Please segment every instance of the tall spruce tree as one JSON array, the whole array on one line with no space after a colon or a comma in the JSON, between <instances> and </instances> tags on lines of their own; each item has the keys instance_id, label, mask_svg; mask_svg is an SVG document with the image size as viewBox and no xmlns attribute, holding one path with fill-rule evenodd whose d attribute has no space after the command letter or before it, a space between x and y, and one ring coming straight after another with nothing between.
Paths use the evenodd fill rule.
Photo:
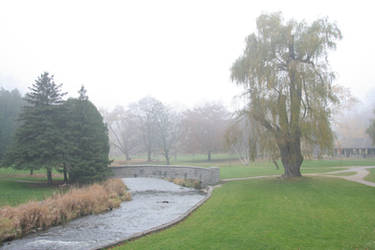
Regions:
<instances>
[{"instance_id":1,"label":"tall spruce tree","mask_svg":"<svg viewBox=\"0 0 375 250\"><path fill-rule=\"evenodd\" d=\"M79 92L80 95L78 99L71 98L65 103L66 121L65 139L67 140L66 149L64 156L64 162L65 168L69 176L69 181L72 183L88 183L102 180L108 176L109 172L108 166L110 162L108 158L109 148L109 144L107 127L103 122L103 118L96 108L88 99L85 88L82 86Z\"/></svg>"},{"instance_id":2,"label":"tall spruce tree","mask_svg":"<svg viewBox=\"0 0 375 250\"><path fill-rule=\"evenodd\" d=\"M7 155L6 163L11 163L15 168L28 169L35 169L46 168L47 174L48 184L52 184L52 169L60 164L62 155L63 147L62 143L63 139L63 135L59 129L59 122L61 122L61 113L59 110L63 103L63 97L66 93L61 92L61 88L62 84L57 85L54 81L54 76L46 72L39 76L28 92L25 97L26 105L24 106L19 119L21 123L20 127L16 130L15 141L13 147Z\"/></svg>"}]
</instances>

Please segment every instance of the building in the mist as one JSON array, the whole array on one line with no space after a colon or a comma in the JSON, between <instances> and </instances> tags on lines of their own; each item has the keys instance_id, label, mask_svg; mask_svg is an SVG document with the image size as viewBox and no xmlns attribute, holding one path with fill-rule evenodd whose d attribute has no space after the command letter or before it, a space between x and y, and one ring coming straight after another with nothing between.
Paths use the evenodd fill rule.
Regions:
<instances>
[{"instance_id":1,"label":"building in the mist","mask_svg":"<svg viewBox=\"0 0 375 250\"><path fill-rule=\"evenodd\" d=\"M372 142L370 138L366 136L367 137L359 138L340 138L340 139L336 141L335 146L334 153L335 157L341 158L362 158L375 157L375 146Z\"/></svg>"}]
</instances>

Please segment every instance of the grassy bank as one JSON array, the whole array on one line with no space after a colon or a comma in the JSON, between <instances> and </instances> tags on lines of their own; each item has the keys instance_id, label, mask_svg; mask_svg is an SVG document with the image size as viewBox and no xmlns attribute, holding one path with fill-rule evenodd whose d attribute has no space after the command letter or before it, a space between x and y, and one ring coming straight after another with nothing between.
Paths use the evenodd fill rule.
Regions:
<instances>
[{"instance_id":1,"label":"grassy bank","mask_svg":"<svg viewBox=\"0 0 375 250\"><path fill-rule=\"evenodd\" d=\"M0 168L0 207L6 205L14 206L31 200L42 200L50 196L55 192L59 190L57 184L61 183L62 176L56 172L54 172L54 179L56 185L52 186L48 186L46 183L45 171L40 170L33 172L35 173L31 176L28 171L22 170L15 170L11 168Z\"/></svg>"},{"instance_id":2,"label":"grassy bank","mask_svg":"<svg viewBox=\"0 0 375 250\"><path fill-rule=\"evenodd\" d=\"M188 187L198 189L202 188L201 187L201 182L198 180L189 179L177 178L168 178L165 180L172 182L177 185L183 186L184 187Z\"/></svg>"},{"instance_id":3,"label":"grassy bank","mask_svg":"<svg viewBox=\"0 0 375 250\"><path fill-rule=\"evenodd\" d=\"M117 249L375 249L375 212L374 188L342 180L327 178L305 178L286 181L275 178L227 183L215 190L213 196L206 203L183 222L169 229L127 243Z\"/></svg>"},{"instance_id":4,"label":"grassy bank","mask_svg":"<svg viewBox=\"0 0 375 250\"><path fill-rule=\"evenodd\" d=\"M130 193L126 192L126 187L120 179L110 179L102 183L95 184L81 188L72 188L68 191L64 193L56 193L53 196L42 201L30 201L15 207L5 206L0 209L0 241L21 237L31 232L43 230L52 226L63 224L73 219L90 214L95 214L110 210L119 206L122 201L130 199Z\"/></svg>"},{"instance_id":5,"label":"grassy bank","mask_svg":"<svg viewBox=\"0 0 375 250\"><path fill-rule=\"evenodd\" d=\"M14 206L26 202L30 200L42 200L50 196L59 189L57 187L44 185L43 183L36 183L18 182L18 179L0 179L0 207L7 205Z\"/></svg>"}]
</instances>

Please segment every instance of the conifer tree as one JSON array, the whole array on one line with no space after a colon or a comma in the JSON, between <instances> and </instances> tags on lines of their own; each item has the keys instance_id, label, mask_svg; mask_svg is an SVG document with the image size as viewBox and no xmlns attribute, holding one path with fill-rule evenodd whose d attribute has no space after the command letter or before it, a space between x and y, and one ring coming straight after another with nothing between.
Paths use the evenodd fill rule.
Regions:
<instances>
[{"instance_id":1,"label":"conifer tree","mask_svg":"<svg viewBox=\"0 0 375 250\"><path fill-rule=\"evenodd\" d=\"M26 104L23 109L20 115L21 126L16 130L15 142L11 150L7 155L6 163L12 163L13 167L24 169L35 169L46 168L47 174L48 184L52 184L52 169L61 163L61 155L63 149L61 141L63 141L63 135L59 129L58 123L61 121L61 113L59 110L63 101L63 97L66 93L61 92L61 88L62 84L58 85L54 82L54 77L45 71L37 79L28 92L25 97Z\"/></svg>"},{"instance_id":2,"label":"conifer tree","mask_svg":"<svg viewBox=\"0 0 375 250\"><path fill-rule=\"evenodd\" d=\"M17 89L10 91L0 88L0 161L2 160L4 155L12 141L15 131L19 124L17 120L22 107L23 103L22 97L20 93Z\"/></svg>"},{"instance_id":3,"label":"conifer tree","mask_svg":"<svg viewBox=\"0 0 375 250\"><path fill-rule=\"evenodd\" d=\"M71 98L65 103L67 114L67 121L65 135L66 140L67 138L65 161L69 175L69 181L72 183L88 183L102 180L108 176L109 172L108 166L110 162L108 158L109 148L108 134L106 125L103 122L103 118L96 108L88 99L85 88L82 86L79 92L80 95L78 99Z\"/></svg>"}]
</instances>

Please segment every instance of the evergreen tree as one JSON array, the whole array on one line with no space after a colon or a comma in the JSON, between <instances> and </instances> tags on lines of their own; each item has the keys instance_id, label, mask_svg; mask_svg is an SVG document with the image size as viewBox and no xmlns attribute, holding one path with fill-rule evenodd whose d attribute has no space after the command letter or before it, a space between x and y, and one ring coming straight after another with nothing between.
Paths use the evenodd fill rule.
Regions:
<instances>
[{"instance_id":1,"label":"evergreen tree","mask_svg":"<svg viewBox=\"0 0 375 250\"><path fill-rule=\"evenodd\" d=\"M69 173L69 180L73 183L87 183L102 180L108 176L109 172L108 166L110 162L108 158L109 148L109 144L107 128L103 122L103 118L96 108L87 98L86 91L83 86L79 92L80 95L78 99L71 98L65 103L66 117L66 122L65 139L67 139L66 149L64 157L65 170Z\"/></svg>"},{"instance_id":2,"label":"evergreen tree","mask_svg":"<svg viewBox=\"0 0 375 250\"><path fill-rule=\"evenodd\" d=\"M46 72L41 74L32 86L29 93L26 94L25 99L26 103L20 115L21 126L16 130L15 142L10 152L8 153L6 162L11 163L15 168L30 169L36 169L45 168L47 171L48 184L52 184L52 169L60 164L63 150L63 134L59 129L59 123L62 119L60 110L62 106L64 93L61 92L61 84L57 85L54 81L53 76Z\"/></svg>"},{"instance_id":3,"label":"evergreen tree","mask_svg":"<svg viewBox=\"0 0 375 250\"><path fill-rule=\"evenodd\" d=\"M0 162L12 141L15 131L18 126L18 121L17 121L23 102L21 95L17 89L10 91L0 88Z\"/></svg>"}]
</instances>

